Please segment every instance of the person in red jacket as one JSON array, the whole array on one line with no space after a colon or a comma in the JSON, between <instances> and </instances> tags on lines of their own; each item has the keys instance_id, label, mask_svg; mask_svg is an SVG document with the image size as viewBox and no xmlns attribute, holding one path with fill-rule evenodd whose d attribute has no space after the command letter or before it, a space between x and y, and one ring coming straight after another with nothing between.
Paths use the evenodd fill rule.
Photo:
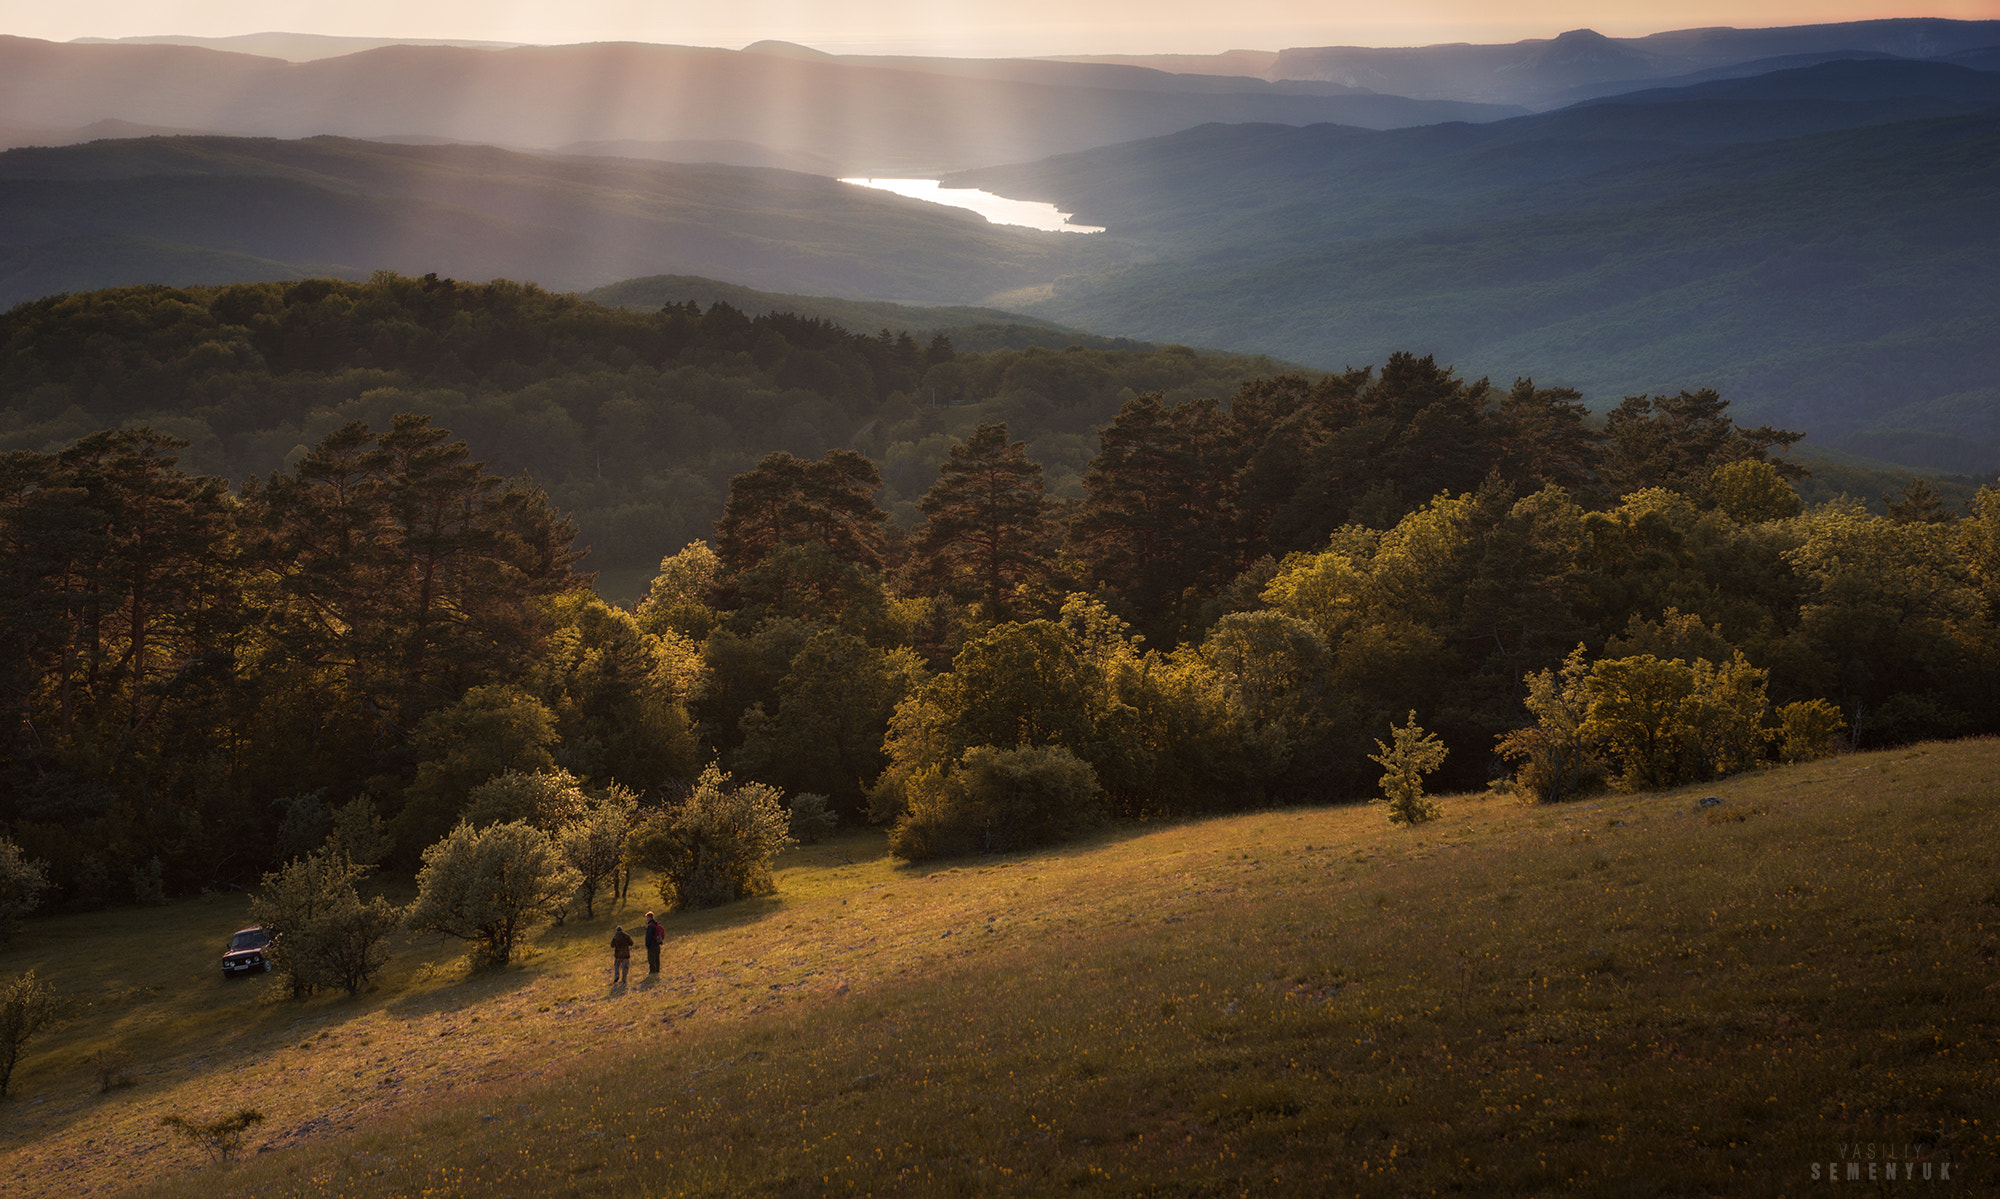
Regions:
<instances>
[{"instance_id":1,"label":"person in red jacket","mask_svg":"<svg viewBox=\"0 0 2000 1199\"><path fill-rule=\"evenodd\" d=\"M630 951L634 941L621 926L617 926L610 942L614 955L613 986L629 981Z\"/></svg>"},{"instance_id":2,"label":"person in red jacket","mask_svg":"<svg viewBox=\"0 0 2000 1199\"><path fill-rule=\"evenodd\" d=\"M649 974L656 975L660 973L661 963L661 952L665 937L664 928L657 921L653 912L649 911L646 914L646 926L644 940L649 966Z\"/></svg>"}]
</instances>

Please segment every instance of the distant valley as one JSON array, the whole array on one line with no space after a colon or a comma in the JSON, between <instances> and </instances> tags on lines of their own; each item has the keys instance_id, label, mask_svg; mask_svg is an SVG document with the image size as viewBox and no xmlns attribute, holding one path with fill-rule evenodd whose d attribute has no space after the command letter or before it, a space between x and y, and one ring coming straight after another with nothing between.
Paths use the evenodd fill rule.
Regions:
<instances>
[{"instance_id":1,"label":"distant valley","mask_svg":"<svg viewBox=\"0 0 2000 1199\"><path fill-rule=\"evenodd\" d=\"M1213 347L1336 369L1413 348L1476 375L1579 387L1600 408L1627 394L1715 385L1748 417L1808 431L1815 445L1917 466L1982 473L2000 461L2000 347L1991 336L2000 288L1987 264L2000 259L2000 23L1919 20L1609 39L1584 31L1504 47L1331 48L1080 62L834 56L776 42L735 51L635 45L494 48L271 43L301 62L194 45L66 45L0 37L0 132L15 141L112 139L0 153L0 304L105 286L364 277L379 269L586 291L653 276L703 276L769 292L913 305L976 305L1109 337ZM852 170L926 176L1057 207L1108 233L1071 238L988 224L969 214L835 183Z\"/></svg>"}]
</instances>

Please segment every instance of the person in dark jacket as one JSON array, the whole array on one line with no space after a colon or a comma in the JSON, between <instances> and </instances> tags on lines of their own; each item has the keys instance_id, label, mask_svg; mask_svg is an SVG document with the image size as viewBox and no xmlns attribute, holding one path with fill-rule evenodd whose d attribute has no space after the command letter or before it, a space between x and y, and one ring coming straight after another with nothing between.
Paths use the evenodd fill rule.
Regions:
<instances>
[{"instance_id":1,"label":"person in dark jacket","mask_svg":"<svg viewBox=\"0 0 2000 1199\"><path fill-rule=\"evenodd\" d=\"M649 974L656 975L660 973L661 965L661 953L665 936L664 928L657 921L653 912L649 911L646 915L646 926L644 940L649 966Z\"/></svg>"},{"instance_id":2,"label":"person in dark jacket","mask_svg":"<svg viewBox=\"0 0 2000 1199\"><path fill-rule=\"evenodd\" d=\"M610 942L614 954L613 985L628 982L631 952L634 941L621 926L617 926Z\"/></svg>"}]
</instances>

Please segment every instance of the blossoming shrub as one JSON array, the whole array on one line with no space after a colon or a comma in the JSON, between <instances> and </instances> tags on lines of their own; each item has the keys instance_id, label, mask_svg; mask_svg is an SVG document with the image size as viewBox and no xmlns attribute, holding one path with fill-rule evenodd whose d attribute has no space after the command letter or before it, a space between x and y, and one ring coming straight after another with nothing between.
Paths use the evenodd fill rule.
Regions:
<instances>
[{"instance_id":1,"label":"blossoming shrub","mask_svg":"<svg viewBox=\"0 0 2000 1199\"><path fill-rule=\"evenodd\" d=\"M774 892L770 863L777 853L791 843L790 816L777 789L757 782L730 787L730 776L712 764L701 775L686 802L649 823L632 838L633 858L656 872L661 903L668 909L714 907L746 897Z\"/></svg>"}]
</instances>

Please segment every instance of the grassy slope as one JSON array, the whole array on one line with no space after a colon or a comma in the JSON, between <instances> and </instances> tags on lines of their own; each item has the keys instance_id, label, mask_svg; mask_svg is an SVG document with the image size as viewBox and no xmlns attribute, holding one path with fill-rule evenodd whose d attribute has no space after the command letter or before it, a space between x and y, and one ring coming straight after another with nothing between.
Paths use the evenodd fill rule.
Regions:
<instances>
[{"instance_id":1,"label":"grassy slope","mask_svg":"<svg viewBox=\"0 0 2000 1199\"><path fill-rule=\"evenodd\" d=\"M774 898L671 919L667 972L622 991L607 987L606 918L546 933L522 964L469 977L435 944L408 947L375 993L285 1003L261 980L224 985L209 962L245 906L241 897L192 900L164 910L38 921L0 961L0 973L35 965L98 1012L35 1044L0 1118L0 1182L13 1194L65 1194L146 1181L161 1194L1047 1193L1460 1193L1775 1194L1807 1190L1811 1166L1854 1142L1937 1144L1964 1192L1991 1183L2000 1152L1996 1058L2000 741L1982 740L1848 757L1679 791L1538 809L1480 796L1451 799L1437 825L1397 830L1372 808L1286 810L1176 826L1117 830L1058 853L924 869L894 865L871 833L790 854ZM273 1151L220 1167L166 1137L160 1115L215 1116L247 1103L270 1116L250 1143ZM137 1085L100 1095L85 1056L101 1046L133 1055Z\"/></svg>"}]
</instances>

